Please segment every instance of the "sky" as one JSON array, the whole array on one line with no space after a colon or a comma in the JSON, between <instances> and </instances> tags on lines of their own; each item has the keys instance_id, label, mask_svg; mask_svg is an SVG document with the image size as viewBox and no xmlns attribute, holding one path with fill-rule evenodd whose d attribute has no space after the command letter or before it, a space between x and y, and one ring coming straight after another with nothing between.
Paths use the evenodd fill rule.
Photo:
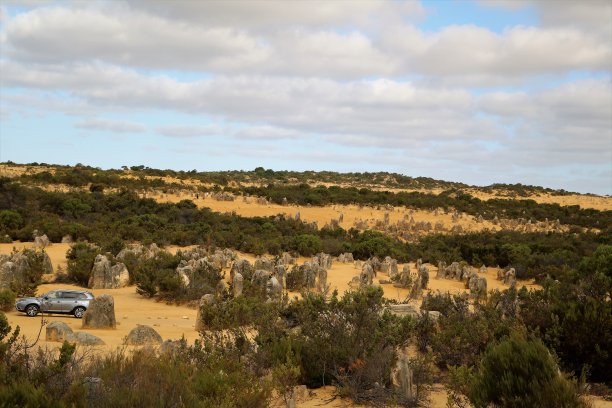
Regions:
<instances>
[{"instance_id":1,"label":"sky","mask_svg":"<svg viewBox=\"0 0 612 408\"><path fill-rule=\"evenodd\" d=\"M292 1L136 0L88 1L0 0L0 162L82 164L105 168L139 165L173 170L251 170L259 166L276 170L387 171L479 185L518 183L589 193L612 195L612 2L593 0L398 1L394 0Z\"/></svg>"}]
</instances>

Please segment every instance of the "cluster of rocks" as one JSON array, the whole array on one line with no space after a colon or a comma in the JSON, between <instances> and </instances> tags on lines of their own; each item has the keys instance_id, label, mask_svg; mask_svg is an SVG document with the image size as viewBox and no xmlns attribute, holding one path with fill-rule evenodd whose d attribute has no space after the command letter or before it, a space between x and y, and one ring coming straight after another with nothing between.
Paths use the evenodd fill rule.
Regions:
<instances>
[{"instance_id":1,"label":"cluster of rocks","mask_svg":"<svg viewBox=\"0 0 612 408\"><path fill-rule=\"evenodd\" d=\"M327 254L322 254L326 256L320 257L320 254L313 258L313 261L307 261L303 264L294 268L294 273L300 273L304 280L304 285L306 289L315 289L321 293L327 293L329 286L327 282L328 273L327 270L328 269L327 265L331 266L331 256Z\"/></svg>"},{"instance_id":2,"label":"cluster of rocks","mask_svg":"<svg viewBox=\"0 0 612 408\"><path fill-rule=\"evenodd\" d=\"M217 192L212 194L212 198L217 201L226 201L230 202L235 200L235 196L233 194L226 192Z\"/></svg>"},{"instance_id":3,"label":"cluster of rocks","mask_svg":"<svg viewBox=\"0 0 612 408\"><path fill-rule=\"evenodd\" d=\"M510 268L506 269L498 269L497 276L497 280L501 280L505 284L512 286L516 285L516 272L514 268Z\"/></svg>"},{"instance_id":4,"label":"cluster of rocks","mask_svg":"<svg viewBox=\"0 0 612 408\"><path fill-rule=\"evenodd\" d=\"M0 289L9 288L12 286L20 286L26 282L34 265L38 265L42 264L43 268L43 274L49 274L53 273L53 267L49 255L43 251L25 249L19 252L14 252L10 254L0 254Z\"/></svg>"},{"instance_id":5,"label":"cluster of rocks","mask_svg":"<svg viewBox=\"0 0 612 408\"><path fill-rule=\"evenodd\" d=\"M83 332L74 332L66 323L59 321L51 321L46 327L46 341L58 342L62 342L66 341L81 345L92 346L105 345L104 341L98 337L89 333Z\"/></svg>"},{"instance_id":6,"label":"cluster of rocks","mask_svg":"<svg viewBox=\"0 0 612 408\"><path fill-rule=\"evenodd\" d=\"M503 220L494 219L493 222L495 225L499 225L502 230L509 230L513 231L526 232L526 233L539 231L546 232L564 232L568 229L562 225L558 219L551 221L547 219L539 222L535 222L530 219L519 218L517 219L501 219Z\"/></svg>"},{"instance_id":7,"label":"cluster of rocks","mask_svg":"<svg viewBox=\"0 0 612 408\"><path fill-rule=\"evenodd\" d=\"M341 254L336 258L338 262L343 263L353 263L354 261L353 254L349 252L346 252Z\"/></svg>"},{"instance_id":8,"label":"cluster of rocks","mask_svg":"<svg viewBox=\"0 0 612 408\"><path fill-rule=\"evenodd\" d=\"M415 299L421 296L424 289L427 289L429 281L429 268L423 264L421 259L418 259L416 263L417 275L412 285L409 296L411 299Z\"/></svg>"},{"instance_id":9,"label":"cluster of rocks","mask_svg":"<svg viewBox=\"0 0 612 408\"><path fill-rule=\"evenodd\" d=\"M315 264L321 267L326 269L330 269L332 266L332 256L328 254L321 252L312 257L312 262Z\"/></svg>"},{"instance_id":10,"label":"cluster of rocks","mask_svg":"<svg viewBox=\"0 0 612 408\"><path fill-rule=\"evenodd\" d=\"M41 250L45 248L51 244L49 239L46 234L40 235L38 235L36 231L34 234L34 240L33 247L36 249L41 249Z\"/></svg>"},{"instance_id":11,"label":"cluster of rocks","mask_svg":"<svg viewBox=\"0 0 612 408\"><path fill-rule=\"evenodd\" d=\"M124 248L117 254L116 259L120 261L124 261L131 256L140 259L144 260L153 258L156 254L162 251L154 242L148 246L140 244L133 244L129 245Z\"/></svg>"},{"instance_id":12,"label":"cluster of rocks","mask_svg":"<svg viewBox=\"0 0 612 408\"><path fill-rule=\"evenodd\" d=\"M447 266L444 261L439 261L438 266L438 270L436 276L437 279L453 279L458 281L462 281L467 280L471 273L473 269L472 267L465 264L461 264L457 262L454 262Z\"/></svg>"},{"instance_id":13,"label":"cluster of rocks","mask_svg":"<svg viewBox=\"0 0 612 408\"><path fill-rule=\"evenodd\" d=\"M75 343L81 345L94 346L103 345L106 343L96 335L84 332L74 332L65 322L59 321L53 321L46 325L46 341L55 342L62 342L67 341L71 343ZM134 346L157 345L161 345L163 340L159 333L150 326L142 325L138 325L129 332L124 341L124 344Z\"/></svg>"},{"instance_id":14,"label":"cluster of rocks","mask_svg":"<svg viewBox=\"0 0 612 408\"><path fill-rule=\"evenodd\" d=\"M124 287L129 285L130 277L129 272L125 264L118 262L113 265L111 260L111 256L107 254L107 255L98 254L95 258L94 262L88 283L88 287L94 289L112 289Z\"/></svg>"},{"instance_id":15,"label":"cluster of rocks","mask_svg":"<svg viewBox=\"0 0 612 408\"><path fill-rule=\"evenodd\" d=\"M486 297L487 291L487 282L486 277L479 276L475 269L471 266L454 262L447 266L444 261L439 261L438 266L438 270L436 276L437 279L451 279L465 282L465 287L469 289L472 296L478 299ZM482 265L478 272L482 274L487 272L486 266Z\"/></svg>"},{"instance_id":16,"label":"cluster of rocks","mask_svg":"<svg viewBox=\"0 0 612 408\"><path fill-rule=\"evenodd\" d=\"M268 205L269 203L269 201L264 197L257 197L256 199L256 203L262 205Z\"/></svg>"}]
</instances>

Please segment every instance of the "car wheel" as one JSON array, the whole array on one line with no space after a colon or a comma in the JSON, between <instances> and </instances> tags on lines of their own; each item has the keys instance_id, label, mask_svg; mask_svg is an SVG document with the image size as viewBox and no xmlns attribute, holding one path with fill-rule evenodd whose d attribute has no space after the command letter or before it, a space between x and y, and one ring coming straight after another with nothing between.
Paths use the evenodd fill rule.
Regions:
<instances>
[{"instance_id":1,"label":"car wheel","mask_svg":"<svg viewBox=\"0 0 612 408\"><path fill-rule=\"evenodd\" d=\"M39 307L35 305L28 305L25 310L26 314L30 317L34 317L38 314L39 310Z\"/></svg>"},{"instance_id":2,"label":"car wheel","mask_svg":"<svg viewBox=\"0 0 612 408\"><path fill-rule=\"evenodd\" d=\"M84 314L85 310L86 309L82 307L78 307L74 309L73 313L76 318L82 318Z\"/></svg>"}]
</instances>

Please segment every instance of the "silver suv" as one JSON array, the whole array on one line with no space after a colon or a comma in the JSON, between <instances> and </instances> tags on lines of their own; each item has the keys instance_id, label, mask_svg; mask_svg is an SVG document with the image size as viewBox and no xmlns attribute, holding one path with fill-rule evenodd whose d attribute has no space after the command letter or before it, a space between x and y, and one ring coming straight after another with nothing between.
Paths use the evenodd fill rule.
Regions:
<instances>
[{"instance_id":1,"label":"silver suv","mask_svg":"<svg viewBox=\"0 0 612 408\"><path fill-rule=\"evenodd\" d=\"M37 315L40 311L48 313L72 314L77 318L82 318L84 313L89 306L89 302L95 297L91 292L74 290L52 290L39 297L35 297L21 298L16 300L16 309L21 312L25 312L28 316L33 317Z\"/></svg>"}]
</instances>

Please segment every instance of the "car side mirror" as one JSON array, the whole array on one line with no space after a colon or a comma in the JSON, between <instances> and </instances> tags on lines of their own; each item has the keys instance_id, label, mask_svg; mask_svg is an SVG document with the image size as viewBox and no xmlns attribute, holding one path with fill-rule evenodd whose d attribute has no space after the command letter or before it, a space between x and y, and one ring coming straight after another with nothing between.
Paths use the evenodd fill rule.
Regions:
<instances>
[{"instance_id":1,"label":"car side mirror","mask_svg":"<svg viewBox=\"0 0 612 408\"><path fill-rule=\"evenodd\" d=\"M44 296L43 298L44 300L48 300L48 296Z\"/></svg>"}]
</instances>

